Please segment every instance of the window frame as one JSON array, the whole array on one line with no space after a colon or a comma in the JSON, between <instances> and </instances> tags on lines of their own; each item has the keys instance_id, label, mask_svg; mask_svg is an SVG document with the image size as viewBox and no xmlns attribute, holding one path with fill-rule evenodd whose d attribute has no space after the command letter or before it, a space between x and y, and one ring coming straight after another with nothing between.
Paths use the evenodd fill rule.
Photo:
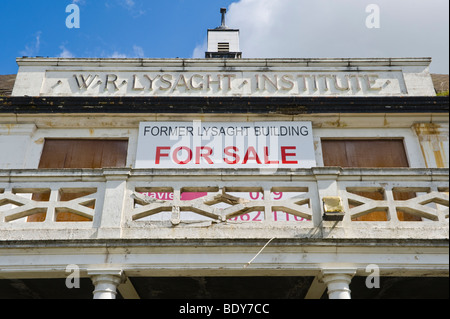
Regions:
<instances>
[{"instance_id":1,"label":"window frame","mask_svg":"<svg viewBox=\"0 0 450 319\"><path fill-rule=\"evenodd\" d=\"M330 140L334 139L339 140L345 139L350 140L372 139L376 140L385 139L402 139L406 155L410 168L426 168L425 162L421 151L419 142L412 129L400 128L372 128L368 129L360 128L337 129L333 128L328 128L324 129L313 129L317 167L324 167L322 144L322 139Z\"/></svg>"},{"instance_id":2,"label":"window frame","mask_svg":"<svg viewBox=\"0 0 450 319\"><path fill-rule=\"evenodd\" d=\"M38 169L46 139L67 139L80 140L84 139L89 140L128 140L127 158L125 167L134 167L136 155L137 147L138 129L134 130L124 129L112 129L108 128L104 129L61 129L38 129L32 137L31 140L32 142L27 154L25 163L24 164L24 168L34 169Z\"/></svg>"}]
</instances>

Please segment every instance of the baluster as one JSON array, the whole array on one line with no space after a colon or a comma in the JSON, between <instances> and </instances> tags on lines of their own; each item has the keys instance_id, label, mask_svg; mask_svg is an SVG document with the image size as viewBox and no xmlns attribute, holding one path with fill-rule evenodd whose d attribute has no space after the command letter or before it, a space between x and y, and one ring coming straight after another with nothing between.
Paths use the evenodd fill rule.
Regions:
<instances>
[{"instance_id":1,"label":"baluster","mask_svg":"<svg viewBox=\"0 0 450 319\"><path fill-rule=\"evenodd\" d=\"M99 226L98 238L120 238L123 226L124 220L123 214L124 208L127 180L129 171L124 170L104 169L104 174L106 179L102 213L101 214L101 218ZM94 213L94 221L96 218L96 213ZM96 210L97 212L97 205Z\"/></svg>"},{"instance_id":2,"label":"baluster","mask_svg":"<svg viewBox=\"0 0 450 319\"><path fill-rule=\"evenodd\" d=\"M181 220L180 203L181 205L181 193L180 189L174 189L173 203L172 210L171 218L171 222L173 225L177 225L180 224Z\"/></svg>"},{"instance_id":3,"label":"baluster","mask_svg":"<svg viewBox=\"0 0 450 319\"><path fill-rule=\"evenodd\" d=\"M47 212L46 217L44 223L51 223L56 221L56 212L55 207L57 203L59 200L59 190L58 188L56 189L51 189L50 197L48 202L47 205Z\"/></svg>"},{"instance_id":4,"label":"baluster","mask_svg":"<svg viewBox=\"0 0 450 319\"><path fill-rule=\"evenodd\" d=\"M5 217L6 219L6 214L11 208L11 204L7 204L7 205L0 206L0 224L5 223L6 223ZM3 191L4 192L0 193L0 197L2 195L4 196L12 194L11 189L11 188L8 184L8 187L3 189Z\"/></svg>"},{"instance_id":5,"label":"baluster","mask_svg":"<svg viewBox=\"0 0 450 319\"><path fill-rule=\"evenodd\" d=\"M384 194L385 198L388 208L387 215L388 213L388 220L393 223L398 223L399 221L397 213L396 205L393 194L392 186L390 185L384 187Z\"/></svg>"},{"instance_id":6,"label":"baluster","mask_svg":"<svg viewBox=\"0 0 450 319\"><path fill-rule=\"evenodd\" d=\"M313 220L314 226L319 226L322 222L325 215L324 204L324 198L329 197L336 197L339 193L337 180L340 174L341 170L333 168L327 169L313 169L314 174L316 178L318 194L319 196L319 210L313 212ZM342 216L338 216L339 219L342 220ZM330 214L331 216L334 214Z\"/></svg>"},{"instance_id":7,"label":"baluster","mask_svg":"<svg viewBox=\"0 0 450 319\"><path fill-rule=\"evenodd\" d=\"M264 199L263 197L264 203L264 212L265 216L264 219L266 222L270 222L274 221L272 210L273 210L272 207L271 190L264 189L263 192Z\"/></svg>"}]
</instances>

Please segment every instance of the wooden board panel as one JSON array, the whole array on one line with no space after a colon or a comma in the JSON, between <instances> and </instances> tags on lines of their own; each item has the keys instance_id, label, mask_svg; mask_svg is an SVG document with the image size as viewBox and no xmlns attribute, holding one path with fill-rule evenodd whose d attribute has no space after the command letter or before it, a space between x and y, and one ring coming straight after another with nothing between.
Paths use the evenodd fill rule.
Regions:
<instances>
[{"instance_id":1,"label":"wooden board panel","mask_svg":"<svg viewBox=\"0 0 450 319\"><path fill-rule=\"evenodd\" d=\"M364 167L380 168L397 167L409 167L408 161L402 140L398 139L382 140L374 140L367 139L363 140L322 140L322 148L324 164L326 166L355 167L361 168Z\"/></svg>"},{"instance_id":2,"label":"wooden board panel","mask_svg":"<svg viewBox=\"0 0 450 319\"><path fill-rule=\"evenodd\" d=\"M128 141L122 140L46 140L40 162L39 169L52 168L92 168L119 167L125 167L127 155Z\"/></svg>"}]
</instances>

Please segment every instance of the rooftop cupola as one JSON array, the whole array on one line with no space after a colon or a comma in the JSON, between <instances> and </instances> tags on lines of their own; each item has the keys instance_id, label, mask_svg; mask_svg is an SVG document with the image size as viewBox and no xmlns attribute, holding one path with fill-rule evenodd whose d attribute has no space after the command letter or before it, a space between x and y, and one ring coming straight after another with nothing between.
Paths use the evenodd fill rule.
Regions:
<instances>
[{"instance_id":1,"label":"rooftop cupola","mask_svg":"<svg viewBox=\"0 0 450 319\"><path fill-rule=\"evenodd\" d=\"M221 21L221 25L214 29L208 29L208 47L204 57L208 58L220 58L237 59L242 58L242 52L240 52L239 37L239 29L231 29L226 26L226 15L227 9L222 7L220 11L222 16Z\"/></svg>"}]
</instances>

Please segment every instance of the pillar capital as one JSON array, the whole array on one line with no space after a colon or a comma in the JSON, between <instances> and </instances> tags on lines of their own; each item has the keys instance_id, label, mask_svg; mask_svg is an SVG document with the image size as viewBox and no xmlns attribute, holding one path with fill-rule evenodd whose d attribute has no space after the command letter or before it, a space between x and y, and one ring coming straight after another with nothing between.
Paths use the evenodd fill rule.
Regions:
<instances>
[{"instance_id":1,"label":"pillar capital","mask_svg":"<svg viewBox=\"0 0 450 319\"><path fill-rule=\"evenodd\" d=\"M88 275L90 276L95 287L93 294L95 299L115 299L117 294L117 287L121 284L125 282L125 276L123 270L118 270L110 269L104 270L96 269L94 270L88 270Z\"/></svg>"},{"instance_id":2,"label":"pillar capital","mask_svg":"<svg viewBox=\"0 0 450 319\"><path fill-rule=\"evenodd\" d=\"M327 285L327 291L330 299L351 299L351 292L349 288L350 283L353 277L356 273L356 269L344 269L340 268L336 269L333 269L322 269L320 276L320 281Z\"/></svg>"}]
</instances>

